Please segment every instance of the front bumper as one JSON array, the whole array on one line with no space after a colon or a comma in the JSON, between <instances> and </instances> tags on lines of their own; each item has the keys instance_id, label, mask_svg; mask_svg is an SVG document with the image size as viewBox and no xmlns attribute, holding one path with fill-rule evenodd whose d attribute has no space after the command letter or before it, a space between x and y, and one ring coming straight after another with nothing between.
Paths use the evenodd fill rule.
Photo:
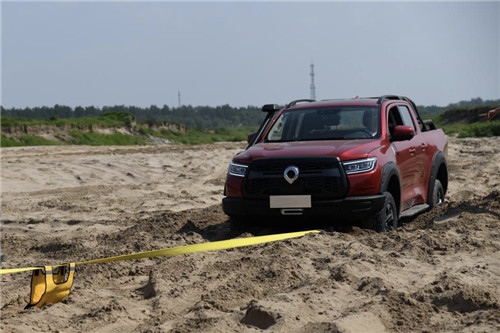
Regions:
<instances>
[{"instance_id":1,"label":"front bumper","mask_svg":"<svg viewBox=\"0 0 500 333\"><path fill-rule=\"evenodd\" d=\"M383 194L375 194L377 195L359 196L354 196L336 200L312 200L312 208L304 208L301 215L306 216L329 216L333 217L354 219L361 218L372 215L381 210L384 205L386 196ZM255 216L279 216L283 215L281 209L277 208L270 208L270 204L269 200L252 200L241 198L225 197L222 201L224 213L232 217Z\"/></svg>"}]
</instances>

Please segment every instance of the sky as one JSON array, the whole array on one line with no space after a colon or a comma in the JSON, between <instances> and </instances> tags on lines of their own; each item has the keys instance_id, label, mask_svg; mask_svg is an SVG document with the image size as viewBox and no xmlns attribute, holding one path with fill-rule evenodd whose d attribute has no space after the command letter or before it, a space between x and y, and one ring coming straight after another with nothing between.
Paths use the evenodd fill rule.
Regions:
<instances>
[{"instance_id":1,"label":"sky","mask_svg":"<svg viewBox=\"0 0 500 333\"><path fill-rule=\"evenodd\" d=\"M315 63L316 99L345 98L393 94L409 96L419 105L444 105L473 98L500 99L500 2L456 2L452 1L426 2L286 2L170 2L141 2L137 1L91 2L60 1L56 2L2 2L1 6L1 105L6 108L62 105L79 106L134 105L144 107L151 105L177 107L179 90L182 105L205 105L258 106L268 103L284 104L295 99L310 97L310 64Z\"/></svg>"}]
</instances>

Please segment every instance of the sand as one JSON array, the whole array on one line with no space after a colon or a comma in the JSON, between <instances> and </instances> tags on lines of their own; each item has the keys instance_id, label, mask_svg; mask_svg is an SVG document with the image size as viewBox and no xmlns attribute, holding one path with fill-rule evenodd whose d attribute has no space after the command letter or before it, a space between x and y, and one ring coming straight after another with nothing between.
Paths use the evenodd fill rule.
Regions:
<instances>
[{"instance_id":1,"label":"sand","mask_svg":"<svg viewBox=\"0 0 500 333\"><path fill-rule=\"evenodd\" d=\"M79 266L71 295L61 303L23 311L29 299L30 273L21 273L1 276L1 326L2 332L390 332L499 332L500 325L500 138L462 139L450 138L449 155L450 184L446 204L415 218L404 220L400 228L385 235L356 228L349 232L337 232L324 221L310 220L288 225L272 221L246 228L236 228L222 212L220 203L227 166L232 156L244 148L244 143L225 143L197 146L88 147L82 146L11 148L1 150L2 204L1 247L4 254L3 268L61 263L238 237L320 228L327 231L291 240L236 249L179 256Z\"/></svg>"}]
</instances>

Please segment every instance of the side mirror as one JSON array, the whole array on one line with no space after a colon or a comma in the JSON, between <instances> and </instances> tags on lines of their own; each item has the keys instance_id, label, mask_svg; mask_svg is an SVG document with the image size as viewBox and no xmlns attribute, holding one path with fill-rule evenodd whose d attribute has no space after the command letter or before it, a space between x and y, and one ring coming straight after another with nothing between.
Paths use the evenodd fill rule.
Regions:
<instances>
[{"instance_id":1,"label":"side mirror","mask_svg":"<svg viewBox=\"0 0 500 333\"><path fill-rule=\"evenodd\" d=\"M257 134L257 132L253 132L249 134L248 133L247 139L247 143L249 144L253 141Z\"/></svg>"},{"instance_id":2,"label":"side mirror","mask_svg":"<svg viewBox=\"0 0 500 333\"><path fill-rule=\"evenodd\" d=\"M433 120L429 119L425 119L427 120L423 120L423 122L428 129L429 130L433 130L437 129L436 125L434 124Z\"/></svg>"},{"instance_id":3,"label":"side mirror","mask_svg":"<svg viewBox=\"0 0 500 333\"><path fill-rule=\"evenodd\" d=\"M408 126L395 126L394 129L392 136L393 141L401 141L410 140L415 134L415 132L413 128Z\"/></svg>"}]
</instances>

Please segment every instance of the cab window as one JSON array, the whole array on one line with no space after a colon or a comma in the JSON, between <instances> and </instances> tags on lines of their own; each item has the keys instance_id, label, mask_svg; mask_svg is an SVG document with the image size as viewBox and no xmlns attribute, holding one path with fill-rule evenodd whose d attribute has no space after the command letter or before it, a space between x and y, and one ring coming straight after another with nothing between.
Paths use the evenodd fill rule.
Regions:
<instances>
[{"instance_id":1,"label":"cab window","mask_svg":"<svg viewBox=\"0 0 500 333\"><path fill-rule=\"evenodd\" d=\"M399 104L398 108L402 118L404 125L404 126L408 126L411 127L416 133L416 131L411 115L409 110L406 106L400 105Z\"/></svg>"},{"instance_id":2,"label":"cab window","mask_svg":"<svg viewBox=\"0 0 500 333\"><path fill-rule=\"evenodd\" d=\"M409 126L415 131L415 127L409 110L406 106L398 105L393 107L389 109L388 116L388 126L389 132L392 137L394 129L397 126Z\"/></svg>"}]
</instances>

